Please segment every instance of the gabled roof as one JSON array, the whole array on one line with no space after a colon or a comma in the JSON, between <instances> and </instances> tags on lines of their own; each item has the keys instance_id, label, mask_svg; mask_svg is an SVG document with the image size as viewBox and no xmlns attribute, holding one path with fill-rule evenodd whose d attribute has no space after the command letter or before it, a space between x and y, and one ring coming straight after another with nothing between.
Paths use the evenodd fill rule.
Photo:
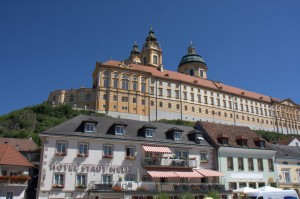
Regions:
<instances>
[{"instance_id":1,"label":"gabled roof","mask_svg":"<svg viewBox=\"0 0 300 199\"><path fill-rule=\"evenodd\" d=\"M279 141L277 143L280 145L288 145L293 141L296 139L299 141L300 141L298 138L292 137L290 138L277 140Z\"/></svg>"},{"instance_id":2,"label":"gabled roof","mask_svg":"<svg viewBox=\"0 0 300 199\"><path fill-rule=\"evenodd\" d=\"M37 144L31 139L26 139L8 138L0 138L0 144L6 144L6 143L10 145L14 148L19 151L23 151L25 152L37 150L38 148Z\"/></svg>"},{"instance_id":3,"label":"gabled roof","mask_svg":"<svg viewBox=\"0 0 300 199\"><path fill-rule=\"evenodd\" d=\"M18 166L33 167L33 165L19 152L11 146L8 144L1 144L0 147L0 165L5 165Z\"/></svg>"},{"instance_id":4,"label":"gabled roof","mask_svg":"<svg viewBox=\"0 0 300 199\"><path fill-rule=\"evenodd\" d=\"M237 88L217 82L212 80L200 78L201 77L192 76L164 69L163 72L162 72L158 70L154 67L132 63L126 68L133 70L149 73L154 76L159 78L168 79L172 81L179 81L191 84L193 84L196 86L200 86L208 88L208 89L217 90L234 94L238 96L241 96L249 98L260 101L263 101L269 103L271 102L271 98L268 96L261 94L241 89ZM122 62L113 60L109 60L101 64L103 66L112 67L110 66L118 67L122 66Z\"/></svg>"},{"instance_id":5,"label":"gabled roof","mask_svg":"<svg viewBox=\"0 0 300 199\"><path fill-rule=\"evenodd\" d=\"M198 121L196 124L196 128L200 130L204 131L209 135L216 146L221 147L231 147L246 148L241 146L237 144L238 139L242 138L247 140L247 148L258 149L262 149L256 145L255 142L257 139L257 134L248 127L222 124L207 122ZM219 140L221 134L226 136L227 138L228 136L228 146L224 146L220 144L219 145L218 138ZM266 146L265 149L270 149L270 147Z\"/></svg>"}]
</instances>

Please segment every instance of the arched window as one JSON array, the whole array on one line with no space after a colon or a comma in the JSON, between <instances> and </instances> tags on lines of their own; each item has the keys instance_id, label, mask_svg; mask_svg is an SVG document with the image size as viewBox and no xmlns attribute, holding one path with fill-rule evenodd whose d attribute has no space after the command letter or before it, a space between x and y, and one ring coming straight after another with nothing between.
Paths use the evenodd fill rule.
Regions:
<instances>
[{"instance_id":1,"label":"arched window","mask_svg":"<svg viewBox=\"0 0 300 199\"><path fill-rule=\"evenodd\" d=\"M105 88L108 88L109 86L109 78L104 78L103 81L104 81L103 84Z\"/></svg>"},{"instance_id":2,"label":"arched window","mask_svg":"<svg viewBox=\"0 0 300 199\"><path fill-rule=\"evenodd\" d=\"M113 82L113 86L114 88L118 88L118 79L114 79Z\"/></svg>"},{"instance_id":3,"label":"arched window","mask_svg":"<svg viewBox=\"0 0 300 199\"><path fill-rule=\"evenodd\" d=\"M138 77L134 75L132 78L132 87L133 91L137 91L138 89L137 78Z\"/></svg>"},{"instance_id":4,"label":"arched window","mask_svg":"<svg viewBox=\"0 0 300 199\"><path fill-rule=\"evenodd\" d=\"M158 59L157 55L153 55L153 64L158 64Z\"/></svg>"},{"instance_id":5,"label":"arched window","mask_svg":"<svg viewBox=\"0 0 300 199\"><path fill-rule=\"evenodd\" d=\"M144 78L141 78L141 92L144 93L146 92L146 86L145 82L146 82Z\"/></svg>"},{"instance_id":6,"label":"arched window","mask_svg":"<svg viewBox=\"0 0 300 199\"><path fill-rule=\"evenodd\" d=\"M204 77L204 73L203 70L200 70L200 77Z\"/></svg>"},{"instance_id":7,"label":"arched window","mask_svg":"<svg viewBox=\"0 0 300 199\"><path fill-rule=\"evenodd\" d=\"M122 78L122 89L127 90L128 90L128 76L127 75L123 75Z\"/></svg>"},{"instance_id":8,"label":"arched window","mask_svg":"<svg viewBox=\"0 0 300 199\"><path fill-rule=\"evenodd\" d=\"M118 73L114 73L113 76L114 80L113 78L113 88L118 88L118 80L119 74Z\"/></svg>"}]
</instances>

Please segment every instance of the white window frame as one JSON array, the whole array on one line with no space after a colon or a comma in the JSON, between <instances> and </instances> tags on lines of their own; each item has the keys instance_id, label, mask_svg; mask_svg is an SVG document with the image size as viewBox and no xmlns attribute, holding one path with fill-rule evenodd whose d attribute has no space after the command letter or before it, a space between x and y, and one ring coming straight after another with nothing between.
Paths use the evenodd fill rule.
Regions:
<instances>
[{"instance_id":1,"label":"white window frame","mask_svg":"<svg viewBox=\"0 0 300 199\"><path fill-rule=\"evenodd\" d=\"M61 187L62 189L64 186L64 176L65 178L64 174L60 173L55 173L53 176L53 186L57 186L55 185L59 186L57 188Z\"/></svg>"},{"instance_id":2,"label":"white window frame","mask_svg":"<svg viewBox=\"0 0 300 199\"><path fill-rule=\"evenodd\" d=\"M176 159L188 159L189 157L189 151L187 150L182 150L179 149L175 150Z\"/></svg>"},{"instance_id":3,"label":"white window frame","mask_svg":"<svg viewBox=\"0 0 300 199\"><path fill-rule=\"evenodd\" d=\"M284 181L286 183L291 183L291 174L289 170L285 170L283 171Z\"/></svg>"},{"instance_id":4,"label":"white window frame","mask_svg":"<svg viewBox=\"0 0 300 199\"><path fill-rule=\"evenodd\" d=\"M153 137L154 129L148 128L146 128L145 135L146 138L152 138Z\"/></svg>"},{"instance_id":5,"label":"white window frame","mask_svg":"<svg viewBox=\"0 0 300 199\"><path fill-rule=\"evenodd\" d=\"M85 174L77 174L76 177L76 187L82 186L80 187L82 188L86 187L87 179L87 175Z\"/></svg>"},{"instance_id":6,"label":"white window frame","mask_svg":"<svg viewBox=\"0 0 300 199\"><path fill-rule=\"evenodd\" d=\"M200 162L208 162L208 159L207 152L201 151L200 154Z\"/></svg>"},{"instance_id":7,"label":"white window frame","mask_svg":"<svg viewBox=\"0 0 300 199\"><path fill-rule=\"evenodd\" d=\"M182 133L179 131L174 131L174 140L178 140L176 141L181 140L182 136Z\"/></svg>"},{"instance_id":8,"label":"white window frame","mask_svg":"<svg viewBox=\"0 0 300 199\"><path fill-rule=\"evenodd\" d=\"M84 132L87 133L93 133L95 129L95 124L93 123L85 123L84 127L85 125Z\"/></svg>"},{"instance_id":9,"label":"white window frame","mask_svg":"<svg viewBox=\"0 0 300 199\"><path fill-rule=\"evenodd\" d=\"M124 135L125 133L125 127L123 126L116 126L115 129L115 135Z\"/></svg>"},{"instance_id":10,"label":"white window frame","mask_svg":"<svg viewBox=\"0 0 300 199\"><path fill-rule=\"evenodd\" d=\"M126 146L125 149L125 156L128 157L135 157L136 148L133 146Z\"/></svg>"},{"instance_id":11,"label":"white window frame","mask_svg":"<svg viewBox=\"0 0 300 199\"><path fill-rule=\"evenodd\" d=\"M103 174L101 179L102 179L103 184L111 184L112 182L112 175L108 174Z\"/></svg>"},{"instance_id":12,"label":"white window frame","mask_svg":"<svg viewBox=\"0 0 300 199\"><path fill-rule=\"evenodd\" d=\"M125 181L135 181L136 179L134 174L126 174L125 177Z\"/></svg>"},{"instance_id":13,"label":"white window frame","mask_svg":"<svg viewBox=\"0 0 300 199\"><path fill-rule=\"evenodd\" d=\"M89 144L87 143L79 142L78 145L78 155L83 156L88 156L89 150Z\"/></svg>"},{"instance_id":14,"label":"white window frame","mask_svg":"<svg viewBox=\"0 0 300 199\"><path fill-rule=\"evenodd\" d=\"M56 146L56 153L59 154L67 154L67 142L65 141L57 141Z\"/></svg>"},{"instance_id":15,"label":"white window frame","mask_svg":"<svg viewBox=\"0 0 300 199\"><path fill-rule=\"evenodd\" d=\"M105 144L103 146L103 156L113 156L113 145Z\"/></svg>"}]
</instances>

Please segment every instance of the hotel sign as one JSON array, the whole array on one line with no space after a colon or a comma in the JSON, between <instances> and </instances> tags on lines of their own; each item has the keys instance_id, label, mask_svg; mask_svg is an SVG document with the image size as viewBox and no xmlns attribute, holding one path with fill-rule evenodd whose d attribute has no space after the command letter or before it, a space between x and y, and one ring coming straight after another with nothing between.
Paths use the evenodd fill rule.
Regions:
<instances>
[{"instance_id":1,"label":"hotel sign","mask_svg":"<svg viewBox=\"0 0 300 199\"><path fill-rule=\"evenodd\" d=\"M51 171L70 172L81 172L108 173L127 173L131 171L131 167L129 166L122 166L110 165L90 164L86 164L68 163L50 163L49 166Z\"/></svg>"}]
</instances>

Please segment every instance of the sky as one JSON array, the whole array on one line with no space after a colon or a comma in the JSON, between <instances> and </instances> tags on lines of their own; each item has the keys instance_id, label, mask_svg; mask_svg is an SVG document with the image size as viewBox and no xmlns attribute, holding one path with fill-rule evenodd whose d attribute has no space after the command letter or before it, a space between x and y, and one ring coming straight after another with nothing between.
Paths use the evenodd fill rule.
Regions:
<instances>
[{"instance_id":1,"label":"sky","mask_svg":"<svg viewBox=\"0 0 300 199\"><path fill-rule=\"evenodd\" d=\"M300 0L285 0L196 0L192 1L166 0L162 1L120 0L101 1L97 0L84 1L74 0L46 1L32 0L0 0L0 115L29 106L36 105L46 101L50 92L59 89L73 89L92 86L92 74L96 61L104 62L110 59L121 61L127 59L134 42L138 42L140 51L152 25L156 36L161 45L163 52L164 69L176 71L181 58L186 54L191 40L197 52L203 57L208 67L208 78L239 88L271 96L283 100L289 98L300 105Z\"/></svg>"}]
</instances>

